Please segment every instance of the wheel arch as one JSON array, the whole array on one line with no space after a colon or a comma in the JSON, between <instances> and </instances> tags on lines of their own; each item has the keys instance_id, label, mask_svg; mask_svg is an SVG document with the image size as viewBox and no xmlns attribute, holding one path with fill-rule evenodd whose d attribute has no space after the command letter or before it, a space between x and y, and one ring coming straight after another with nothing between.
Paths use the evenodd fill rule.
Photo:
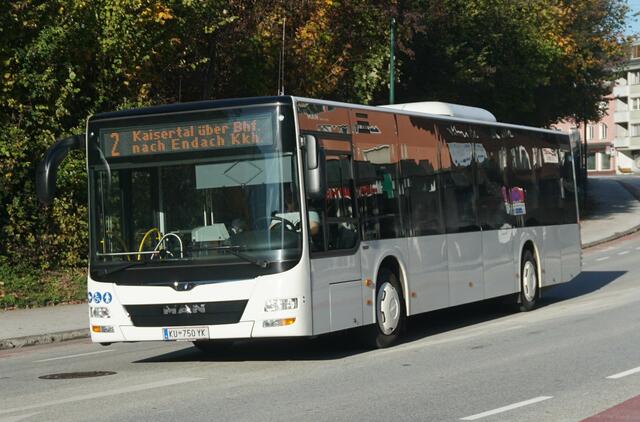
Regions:
<instances>
[{"instance_id":1,"label":"wheel arch","mask_svg":"<svg viewBox=\"0 0 640 422\"><path fill-rule=\"evenodd\" d=\"M531 252L536 262L537 282L537 295L540 296L542 285L542 266L540 253L539 249L536 244L532 238L528 238L523 241L520 250L518 265L518 291L522 290L521 289L521 282L520 280L522 275L520 274L522 267L523 262L522 262L524 254L527 250Z\"/></svg>"},{"instance_id":2,"label":"wheel arch","mask_svg":"<svg viewBox=\"0 0 640 422\"><path fill-rule=\"evenodd\" d=\"M386 254L388 255L382 256L376 270L375 277L376 283L381 268L386 268L393 272L398 276L402 290L401 292L405 306L406 317L410 315L410 307L408 279L406 267L400 258L392 254Z\"/></svg>"}]
</instances>

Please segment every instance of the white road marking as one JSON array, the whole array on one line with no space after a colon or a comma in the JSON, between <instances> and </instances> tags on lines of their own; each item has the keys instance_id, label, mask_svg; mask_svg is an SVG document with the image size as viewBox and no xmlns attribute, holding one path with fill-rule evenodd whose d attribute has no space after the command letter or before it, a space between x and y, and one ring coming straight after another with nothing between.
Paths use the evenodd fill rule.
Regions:
<instances>
[{"instance_id":1,"label":"white road marking","mask_svg":"<svg viewBox=\"0 0 640 422\"><path fill-rule=\"evenodd\" d=\"M617 379L621 378L640 372L640 367L638 367L622 372L606 377L608 379Z\"/></svg>"},{"instance_id":2,"label":"white road marking","mask_svg":"<svg viewBox=\"0 0 640 422\"><path fill-rule=\"evenodd\" d=\"M34 361L34 363L48 362L51 361L67 359L78 357L86 356L104 353L115 351L112 349L107 349L109 350L104 350L92 352L77 354L69 355L58 357L39 360Z\"/></svg>"},{"instance_id":3,"label":"white road marking","mask_svg":"<svg viewBox=\"0 0 640 422\"><path fill-rule=\"evenodd\" d=\"M468 421L480 419L489 416L501 413L522 407L544 401L552 398L552 396L541 396L529 400L523 401L488 411L470 416L459 419L461 420Z\"/></svg>"},{"instance_id":4,"label":"white road marking","mask_svg":"<svg viewBox=\"0 0 640 422\"><path fill-rule=\"evenodd\" d=\"M203 380L205 378L196 378L185 377L178 378L125 387L117 389L109 390L87 394L69 397L61 399L38 403L26 406L6 409L0 409L0 415L31 410L51 406L53 406L87 400L91 400L110 396L130 393L152 389Z\"/></svg>"},{"instance_id":5,"label":"white road marking","mask_svg":"<svg viewBox=\"0 0 640 422\"><path fill-rule=\"evenodd\" d=\"M596 261L602 261L606 260L610 258L609 256L604 256L606 257L601 257L596 259Z\"/></svg>"},{"instance_id":6,"label":"white road marking","mask_svg":"<svg viewBox=\"0 0 640 422\"><path fill-rule=\"evenodd\" d=\"M629 253L631 251L626 250L628 251L622 251L617 254L619 255L624 255Z\"/></svg>"}]
</instances>

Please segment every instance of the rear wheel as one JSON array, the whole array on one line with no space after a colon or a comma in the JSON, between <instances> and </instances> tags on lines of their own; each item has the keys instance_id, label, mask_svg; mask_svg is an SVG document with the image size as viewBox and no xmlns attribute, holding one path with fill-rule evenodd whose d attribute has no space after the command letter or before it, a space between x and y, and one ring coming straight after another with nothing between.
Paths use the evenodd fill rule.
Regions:
<instances>
[{"instance_id":1,"label":"rear wheel","mask_svg":"<svg viewBox=\"0 0 640 422\"><path fill-rule=\"evenodd\" d=\"M376 321L372 326L364 328L365 340L368 346L376 348L385 348L393 345L397 342L404 332L406 327L406 312L401 287L397 276L391 271L385 268L381 268L379 273L376 285Z\"/></svg>"},{"instance_id":2,"label":"rear wheel","mask_svg":"<svg viewBox=\"0 0 640 422\"><path fill-rule=\"evenodd\" d=\"M538 288L537 265L532 253L528 250L525 250L522 257L520 276L521 280L521 289L518 302L520 311L529 311L535 308L538 295Z\"/></svg>"}]
</instances>

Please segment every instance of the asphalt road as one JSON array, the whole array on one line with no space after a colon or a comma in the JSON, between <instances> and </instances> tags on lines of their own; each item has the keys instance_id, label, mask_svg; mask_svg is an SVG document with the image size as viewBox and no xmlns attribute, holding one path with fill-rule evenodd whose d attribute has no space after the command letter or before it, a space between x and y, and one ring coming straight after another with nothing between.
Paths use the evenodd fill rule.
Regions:
<instances>
[{"instance_id":1,"label":"asphalt road","mask_svg":"<svg viewBox=\"0 0 640 422\"><path fill-rule=\"evenodd\" d=\"M546 292L539 308L530 313L516 313L495 300L436 312L411 319L406 342L391 349L367 351L360 348L350 332L310 340L242 343L217 356L207 356L186 343L153 343L119 344L103 347L84 340L0 352L0 422L56 420L109 420L128 421L221 420L258 421L283 420L409 420L432 421L463 420L500 421L579 421L640 394L640 281L637 269L640 262L640 234L584 252L584 272L572 282ZM43 379L39 377L53 374L110 370L113 374L89 378Z\"/></svg>"}]
</instances>

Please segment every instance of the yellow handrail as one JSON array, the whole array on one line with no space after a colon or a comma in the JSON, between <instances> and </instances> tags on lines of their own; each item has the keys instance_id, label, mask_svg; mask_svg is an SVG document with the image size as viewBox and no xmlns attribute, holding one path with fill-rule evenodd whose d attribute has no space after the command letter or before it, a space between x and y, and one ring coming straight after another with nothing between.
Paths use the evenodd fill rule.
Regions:
<instances>
[{"instance_id":1,"label":"yellow handrail","mask_svg":"<svg viewBox=\"0 0 640 422\"><path fill-rule=\"evenodd\" d=\"M138 252L142 252L144 245L145 242L150 235L155 232L157 233L157 238L158 242L162 237L162 234L159 229L154 227L146 232L141 241L139 247ZM142 255L138 254L137 259L138 261L141 260L141 256Z\"/></svg>"}]
</instances>

